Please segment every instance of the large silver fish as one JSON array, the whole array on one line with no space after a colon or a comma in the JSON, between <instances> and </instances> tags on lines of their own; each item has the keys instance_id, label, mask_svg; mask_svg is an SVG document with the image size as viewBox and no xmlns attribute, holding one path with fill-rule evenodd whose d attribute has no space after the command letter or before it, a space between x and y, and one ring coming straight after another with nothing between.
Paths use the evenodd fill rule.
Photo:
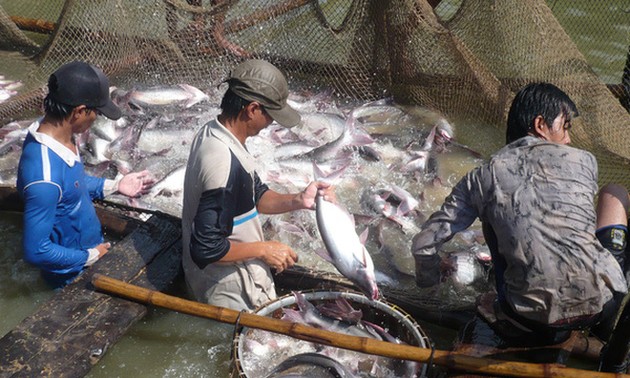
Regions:
<instances>
[{"instance_id":1,"label":"large silver fish","mask_svg":"<svg viewBox=\"0 0 630 378\"><path fill-rule=\"evenodd\" d=\"M141 108L155 106L183 105L186 109L198 103L209 99L209 96L197 88L186 84L180 84L172 87L156 87L140 90L133 90L123 95L120 95L121 100L117 100L119 103L125 101Z\"/></svg>"},{"instance_id":2,"label":"large silver fish","mask_svg":"<svg viewBox=\"0 0 630 378\"><path fill-rule=\"evenodd\" d=\"M374 267L371 257L356 232L354 220L350 214L341 206L325 200L322 196L316 195L316 218L319 231L327 251L328 255L323 257L328 259L339 271L343 275L357 285L368 298L375 299L379 298L379 293L375 278Z\"/></svg>"},{"instance_id":3,"label":"large silver fish","mask_svg":"<svg viewBox=\"0 0 630 378\"><path fill-rule=\"evenodd\" d=\"M357 124L352 112L345 121L346 126L341 135L334 140L321 146L316 148L305 155L315 161L321 163L339 156L347 147L356 147L365 146L374 142L371 136Z\"/></svg>"},{"instance_id":4,"label":"large silver fish","mask_svg":"<svg viewBox=\"0 0 630 378\"><path fill-rule=\"evenodd\" d=\"M154 197L160 195L167 196L171 196L179 194L183 191L183 186L185 173L186 169L186 165L182 165L172 170L172 171L167 174L153 186L147 196Z\"/></svg>"}]
</instances>

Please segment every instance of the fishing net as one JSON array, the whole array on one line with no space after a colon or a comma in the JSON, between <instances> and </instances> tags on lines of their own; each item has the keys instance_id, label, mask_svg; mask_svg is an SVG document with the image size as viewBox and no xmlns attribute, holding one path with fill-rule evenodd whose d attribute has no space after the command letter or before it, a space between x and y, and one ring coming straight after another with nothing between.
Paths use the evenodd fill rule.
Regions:
<instances>
[{"instance_id":1,"label":"fishing net","mask_svg":"<svg viewBox=\"0 0 630 378\"><path fill-rule=\"evenodd\" d=\"M448 0L396 0L384 1L354 0L243 0L140 0L118 1L35 0L25 1L0 0L0 67L20 67L4 73L24 82L18 94L0 105L0 119L3 123L39 112L47 76L61 64L74 59L86 60L103 68L115 86L129 88L138 85L189 83L211 92L233 65L247 57L265 58L282 67L294 87L312 91L328 90L335 97L365 100L393 97L398 104L416 104L441 112L462 127L478 124L491 124L503 130L507 109L516 91L529 81L544 80L560 85L576 102L583 118L572 131L573 144L591 151L599 158L601 183L618 182L630 185L630 143L625 142L625 131L630 123L630 116L621 104L628 103L629 73L623 74L629 43L630 29L617 26L630 24L630 2L622 0L603 2L574 2L566 0L530 1ZM598 52L598 45L618 52L619 60ZM474 139L485 156L493 152Z\"/></svg>"}]
</instances>

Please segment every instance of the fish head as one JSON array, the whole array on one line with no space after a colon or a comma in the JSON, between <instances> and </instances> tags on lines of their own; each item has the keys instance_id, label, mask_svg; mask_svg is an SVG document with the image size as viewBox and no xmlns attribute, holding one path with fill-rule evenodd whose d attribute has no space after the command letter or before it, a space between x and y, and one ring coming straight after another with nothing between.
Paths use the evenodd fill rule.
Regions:
<instances>
[{"instance_id":1,"label":"fish head","mask_svg":"<svg viewBox=\"0 0 630 378\"><path fill-rule=\"evenodd\" d=\"M375 300L380 297L380 293L377 284L375 276L373 263L370 256L364 246L363 248L364 256L364 260L362 264L356 270L353 281L364 294L370 299Z\"/></svg>"},{"instance_id":2,"label":"fish head","mask_svg":"<svg viewBox=\"0 0 630 378\"><path fill-rule=\"evenodd\" d=\"M453 139L454 135L453 127L452 126L446 119L442 118L436 124L436 134L442 137L447 140L449 140Z\"/></svg>"},{"instance_id":3,"label":"fish head","mask_svg":"<svg viewBox=\"0 0 630 378\"><path fill-rule=\"evenodd\" d=\"M400 171L406 173L418 172L423 173L427 169L429 157L429 153L426 151L416 151L410 154L411 158L405 162L403 164L400 168Z\"/></svg>"},{"instance_id":4,"label":"fish head","mask_svg":"<svg viewBox=\"0 0 630 378\"><path fill-rule=\"evenodd\" d=\"M436 130L433 143L434 141L435 148L438 152L442 152L448 143L452 141L454 137L453 129L449 122L442 118L435 126Z\"/></svg>"},{"instance_id":5,"label":"fish head","mask_svg":"<svg viewBox=\"0 0 630 378\"><path fill-rule=\"evenodd\" d=\"M375 279L368 281L364 281L364 285L363 283L360 288L363 293L369 298L373 300L376 300L380 298L380 293Z\"/></svg>"}]
</instances>

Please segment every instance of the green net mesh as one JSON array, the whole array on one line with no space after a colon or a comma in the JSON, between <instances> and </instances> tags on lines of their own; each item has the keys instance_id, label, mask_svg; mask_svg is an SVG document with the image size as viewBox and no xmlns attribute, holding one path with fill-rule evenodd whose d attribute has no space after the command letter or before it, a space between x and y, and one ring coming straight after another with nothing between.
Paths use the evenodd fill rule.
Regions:
<instances>
[{"instance_id":1,"label":"green net mesh","mask_svg":"<svg viewBox=\"0 0 630 378\"><path fill-rule=\"evenodd\" d=\"M61 64L74 59L81 59L102 67L115 86L188 83L212 91L234 64L248 57L264 58L276 64L286 72L292 85L310 89L327 89L340 98L368 100L391 96L397 103L422 105L469 124L491 124L503 131L508 106L517 90L529 81L542 80L557 84L575 100L582 116L572 132L573 145L592 151L600 161L600 183L619 182L630 186L630 144L623 138L630 123L630 115L623 105L628 102L629 73L623 74L630 41L630 3L626 1L588 2L557 1L421 0L318 0L251 1L221 0L109 0L42 0L24 1L0 0L0 67L19 67L19 72L4 72L23 82L18 94L0 104L0 119L3 123L39 112L47 76ZM617 60L598 52L600 46L619 51ZM489 155L496 146L479 143L484 154Z\"/></svg>"}]
</instances>

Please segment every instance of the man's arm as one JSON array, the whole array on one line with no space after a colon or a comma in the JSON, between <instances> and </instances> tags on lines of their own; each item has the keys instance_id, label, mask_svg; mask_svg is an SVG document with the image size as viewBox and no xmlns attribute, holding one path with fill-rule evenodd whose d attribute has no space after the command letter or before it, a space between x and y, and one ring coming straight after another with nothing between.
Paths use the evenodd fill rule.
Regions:
<instances>
[{"instance_id":1,"label":"man's arm","mask_svg":"<svg viewBox=\"0 0 630 378\"><path fill-rule=\"evenodd\" d=\"M232 231L233 224L232 220L233 218L229 211L222 206L225 202L226 192L225 188L219 188L206 191L202 194L200 199L196 214L193 220L192 230L190 242L190 251L192 259L200 269L204 269L207 265L218 261L226 255L230 248L230 242L228 238Z\"/></svg>"},{"instance_id":2,"label":"man's arm","mask_svg":"<svg viewBox=\"0 0 630 378\"><path fill-rule=\"evenodd\" d=\"M60 195L60 189L54 184L49 182L34 183L24 189L24 233L23 238L24 260L44 270L59 274L78 272L82 270L88 259L89 254L87 250L67 248L52 242L51 236L56 216L56 208Z\"/></svg>"},{"instance_id":3,"label":"man's arm","mask_svg":"<svg viewBox=\"0 0 630 378\"><path fill-rule=\"evenodd\" d=\"M298 260L297 255L288 245L275 241L266 241L242 243L233 242L227 239L232 231L232 223L233 215L222 206L225 201L225 189L208 190L202 194L196 215L194 219L190 245L191 257L201 270L209 264L216 262L232 262L260 258L272 268L279 272L293 265Z\"/></svg>"},{"instance_id":4,"label":"man's arm","mask_svg":"<svg viewBox=\"0 0 630 378\"><path fill-rule=\"evenodd\" d=\"M257 203L257 208L260 213L267 214L278 214L301 209L314 209L315 203L315 197L319 191L326 199L335 202L336 200L333 187L329 184L315 181L309 184L302 192L295 194L280 194L270 189L264 192Z\"/></svg>"},{"instance_id":5,"label":"man's arm","mask_svg":"<svg viewBox=\"0 0 630 378\"><path fill-rule=\"evenodd\" d=\"M91 199L104 199L104 184L106 180L104 178L100 178L92 176L85 174L84 181L87 187Z\"/></svg>"},{"instance_id":6,"label":"man's arm","mask_svg":"<svg viewBox=\"0 0 630 378\"><path fill-rule=\"evenodd\" d=\"M419 233L413 237L411 251L414 257L416 265L416 282L418 286L423 287L433 286L440 282L440 269L442 262L438 252L443 244L451 239L456 233L466 229L473 223L478 216L478 212L472 202L470 191L472 176L470 173L456 185L439 210L432 214L428 221L424 223Z\"/></svg>"}]
</instances>

